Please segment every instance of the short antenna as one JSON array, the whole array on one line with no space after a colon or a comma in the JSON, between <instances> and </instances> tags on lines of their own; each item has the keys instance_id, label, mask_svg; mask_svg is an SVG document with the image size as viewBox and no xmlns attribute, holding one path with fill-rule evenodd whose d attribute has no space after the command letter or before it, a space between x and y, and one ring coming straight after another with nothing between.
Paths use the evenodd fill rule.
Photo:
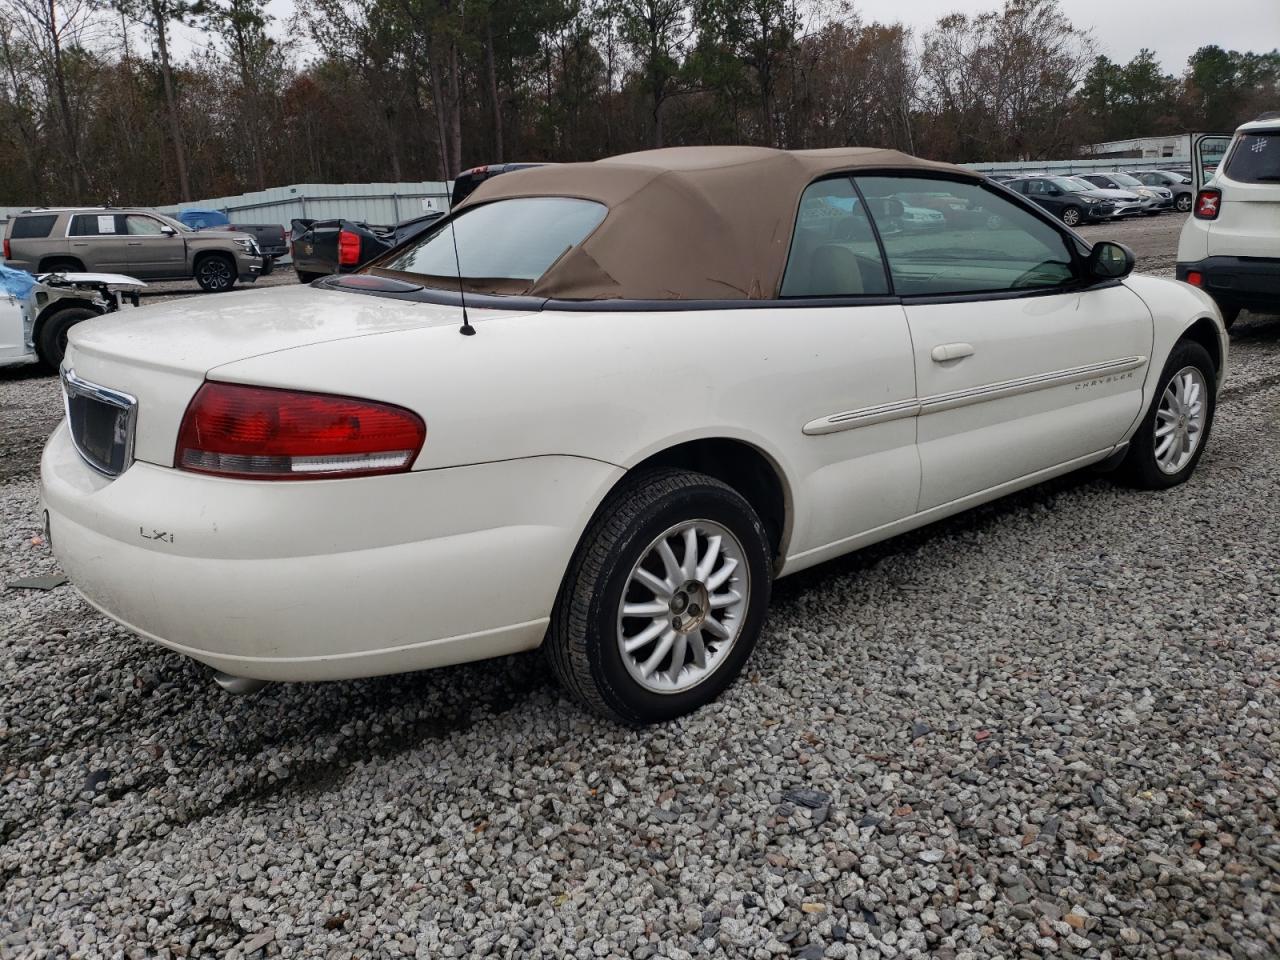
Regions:
<instances>
[{"instance_id":1,"label":"short antenna","mask_svg":"<svg viewBox=\"0 0 1280 960\"><path fill-rule=\"evenodd\" d=\"M456 266L463 321L462 325L459 331L463 336L474 336L477 330L470 324L465 299L465 292L456 235L456 229L454 225L453 211L451 210L449 216L449 222Z\"/></svg>"}]
</instances>

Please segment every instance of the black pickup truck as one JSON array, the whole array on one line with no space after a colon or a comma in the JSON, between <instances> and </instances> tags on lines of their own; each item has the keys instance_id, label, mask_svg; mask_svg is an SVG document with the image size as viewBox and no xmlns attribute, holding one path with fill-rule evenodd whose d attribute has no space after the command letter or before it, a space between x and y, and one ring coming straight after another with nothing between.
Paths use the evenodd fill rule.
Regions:
<instances>
[{"instance_id":1,"label":"black pickup truck","mask_svg":"<svg viewBox=\"0 0 1280 960\"><path fill-rule=\"evenodd\" d=\"M366 223L342 219L325 220L293 219L291 249L293 266L300 282L309 283L325 275L352 272L382 253L420 234L444 214L435 212L390 226L372 226Z\"/></svg>"},{"instance_id":2,"label":"black pickup truck","mask_svg":"<svg viewBox=\"0 0 1280 960\"><path fill-rule=\"evenodd\" d=\"M324 220L296 219L292 220L291 249L293 265L300 282L309 283L325 275L352 272L382 253L420 234L444 214L430 213L392 226L372 226L365 222L342 219ZM503 163L478 166L459 173L454 181L451 197L451 207L458 205L486 180L501 174L541 165L537 163Z\"/></svg>"}]
</instances>

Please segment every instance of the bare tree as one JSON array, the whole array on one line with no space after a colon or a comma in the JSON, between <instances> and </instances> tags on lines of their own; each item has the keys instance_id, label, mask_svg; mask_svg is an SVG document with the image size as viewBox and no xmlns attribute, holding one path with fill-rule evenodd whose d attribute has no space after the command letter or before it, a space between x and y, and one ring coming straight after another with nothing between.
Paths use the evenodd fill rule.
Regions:
<instances>
[{"instance_id":1,"label":"bare tree","mask_svg":"<svg viewBox=\"0 0 1280 960\"><path fill-rule=\"evenodd\" d=\"M115 0L115 6L124 16L144 26L153 42L161 74L170 139L174 155L181 199L188 202L192 196L185 148L183 142L169 43L169 33L172 23L186 23L190 17L192 5L188 0Z\"/></svg>"},{"instance_id":2,"label":"bare tree","mask_svg":"<svg viewBox=\"0 0 1280 960\"><path fill-rule=\"evenodd\" d=\"M44 83L56 105L57 119L73 197L78 201L83 200L90 178L82 159L80 115L75 108L68 80L68 52L83 47L95 22L97 11L89 0L0 0L0 13L31 50L42 74Z\"/></svg>"},{"instance_id":3,"label":"bare tree","mask_svg":"<svg viewBox=\"0 0 1280 960\"><path fill-rule=\"evenodd\" d=\"M925 36L921 67L940 139L949 140L950 151L966 157L1012 156L1040 158L1068 147L1072 138L1068 103L1089 65L1089 35L1075 28L1060 10L1057 0L1008 0L1000 11L969 16L957 13L944 17Z\"/></svg>"}]
</instances>

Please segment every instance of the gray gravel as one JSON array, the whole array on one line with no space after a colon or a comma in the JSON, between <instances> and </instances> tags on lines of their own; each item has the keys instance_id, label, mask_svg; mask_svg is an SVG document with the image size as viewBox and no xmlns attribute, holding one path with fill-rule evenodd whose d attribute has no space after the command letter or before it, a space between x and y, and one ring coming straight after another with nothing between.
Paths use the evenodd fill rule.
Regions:
<instances>
[{"instance_id":1,"label":"gray gravel","mask_svg":"<svg viewBox=\"0 0 1280 960\"><path fill-rule=\"evenodd\" d=\"M1161 496L1127 491L1089 474L1072 476L781 582L761 646L744 679L714 706L665 728L626 731L583 714L559 693L536 655L360 683L278 686L241 700L218 693L199 666L134 639L88 609L70 589L0 592L0 957L358 956L475 957L1274 957L1280 954L1280 588L1274 573L1280 563L1280 321L1245 316L1234 333L1233 378L1195 481ZM34 471L38 442L60 415L51 379L0 374L0 580L56 571L39 538Z\"/></svg>"}]
</instances>

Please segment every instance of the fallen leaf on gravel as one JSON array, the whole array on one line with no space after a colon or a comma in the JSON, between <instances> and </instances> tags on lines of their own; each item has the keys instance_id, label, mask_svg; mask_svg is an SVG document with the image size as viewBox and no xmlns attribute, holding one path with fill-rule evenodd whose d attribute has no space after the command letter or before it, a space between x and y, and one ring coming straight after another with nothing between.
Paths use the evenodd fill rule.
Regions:
<instances>
[{"instance_id":1,"label":"fallen leaf on gravel","mask_svg":"<svg viewBox=\"0 0 1280 960\"><path fill-rule=\"evenodd\" d=\"M275 929L267 929L257 934L245 944L244 949L245 953L251 954L261 949L274 940L275 936Z\"/></svg>"},{"instance_id":2,"label":"fallen leaf on gravel","mask_svg":"<svg viewBox=\"0 0 1280 960\"><path fill-rule=\"evenodd\" d=\"M341 928L350 918L349 914L343 913L331 917L326 920L323 925L326 930L333 930Z\"/></svg>"},{"instance_id":3,"label":"fallen leaf on gravel","mask_svg":"<svg viewBox=\"0 0 1280 960\"><path fill-rule=\"evenodd\" d=\"M11 581L7 584L7 589L51 590L68 582L67 577L61 574L49 574L41 576L22 578Z\"/></svg>"},{"instance_id":4,"label":"fallen leaf on gravel","mask_svg":"<svg viewBox=\"0 0 1280 960\"><path fill-rule=\"evenodd\" d=\"M819 903L807 902L802 904L801 910L806 913L819 913L825 911L825 905Z\"/></svg>"}]
</instances>

